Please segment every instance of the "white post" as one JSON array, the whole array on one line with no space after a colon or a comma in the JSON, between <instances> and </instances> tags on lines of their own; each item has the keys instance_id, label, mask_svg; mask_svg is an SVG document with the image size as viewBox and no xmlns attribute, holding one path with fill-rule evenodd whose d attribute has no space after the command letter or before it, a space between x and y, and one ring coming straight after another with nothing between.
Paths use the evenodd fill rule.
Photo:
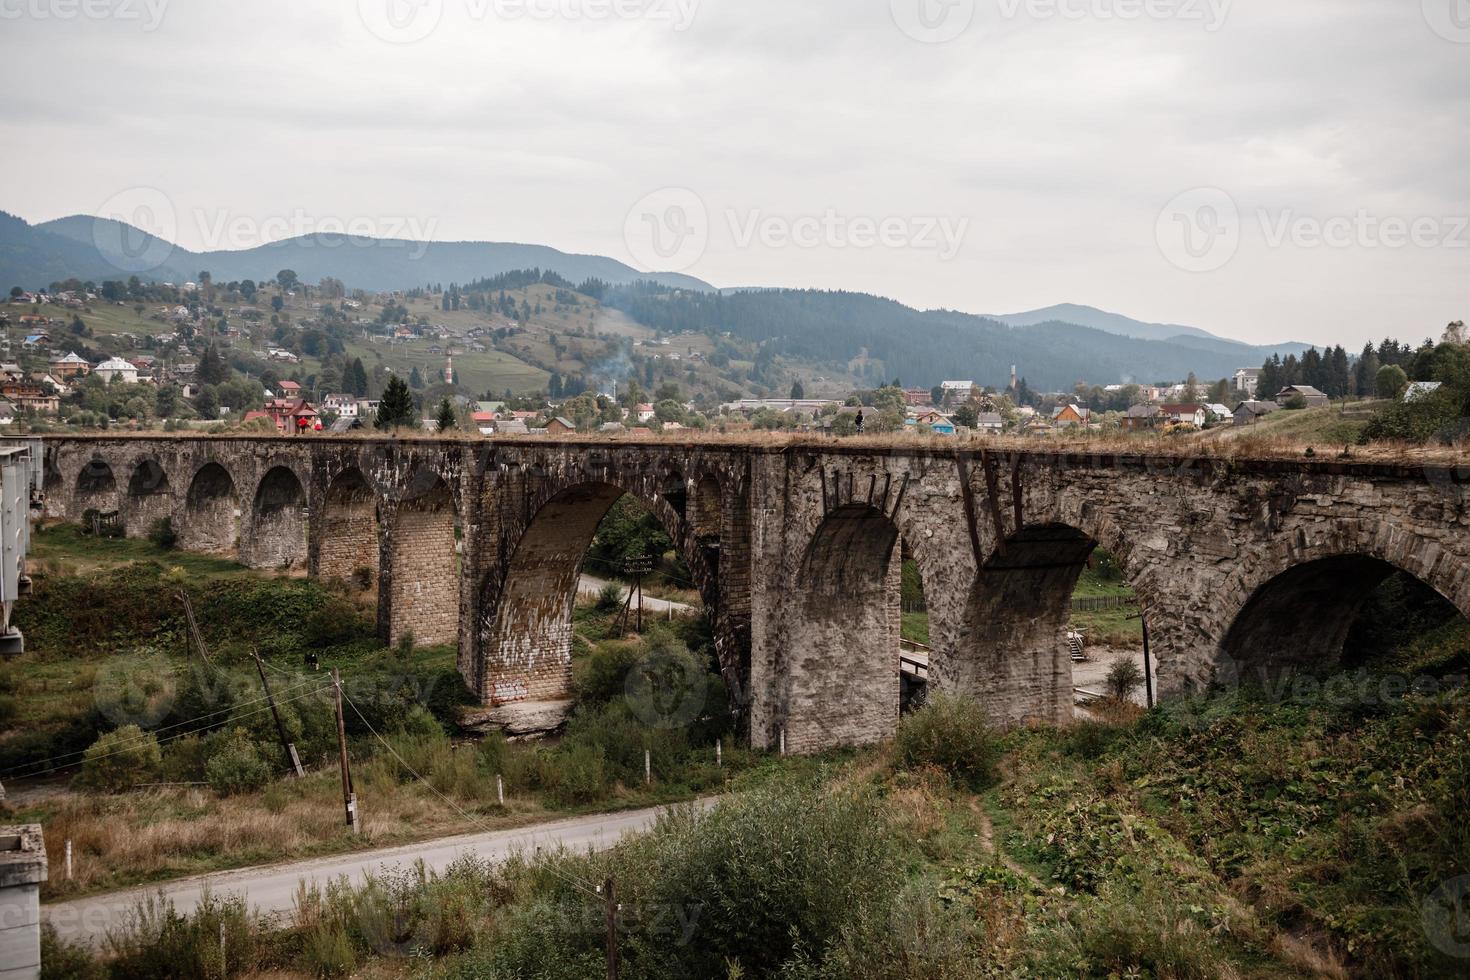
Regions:
<instances>
[{"instance_id":1,"label":"white post","mask_svg":"<svg viewBox=\"0 0 1470 980\"><path fill-rule=\"evenodd\" d=\"M786 754L786 731L784 727L781 727L779 735L779 754L784 757Z\"/></svg>"},{"instance_id":2,"label":"white post","mask_svg":"<svg viewBox=\"0 0 1470 980\"><path fill-rule=\"evenodd\" d=\"M73 854L72 839L66 839L64 848L65 879L70 882L73 877Z\"/></svg>"},{"instance_id":3,"label":"white post","mask_svg":"<svg viewBox=\"0 0 1470 980\"><path fill-rule=\"evenodd\" d=\"M722 739L717 739L716 746L716 763L717 767L722 767Z\"/></svg>"},{"instance_id":4,"label":"white post","mask_svg":"<svg viewBox=\"0 0 1470 980\"><path fill-rule=\"evenodd\" d=\"M651 784L651 752L649 749L645 749L645 784Z\"/></svg>"},{"instance_id":5,"label":"white post","mask_svg":"<svg viewBox=\"0 0 1470 980\"><path fill-rule=\"evenodd\" d=\"M503 777L501 775L497 775L497 793L499 805L504 806L505 801L503 781Z\"/></svg>"}]
</instances>

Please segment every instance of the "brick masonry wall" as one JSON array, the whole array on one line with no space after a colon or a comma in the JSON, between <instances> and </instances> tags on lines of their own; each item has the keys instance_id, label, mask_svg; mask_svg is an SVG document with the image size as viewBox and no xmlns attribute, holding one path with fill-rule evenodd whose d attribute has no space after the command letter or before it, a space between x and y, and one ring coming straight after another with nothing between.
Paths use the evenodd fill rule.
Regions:
<instances>
[{"instance_id":1,"label":"brick masonry wall","mask_svg":"<svg viewBox=\"0 0 1470 980\"><path fill-rule=\"evenodd\" d=\"M436 506L411 504L398 508L390 536L392 558L390 640L396 643L406 633L411 633L418 645L457 645L459 626L459 596L454 511L447 502Z\"/></svg>"},{"instance_id":2,"label":"brick masonry wall","mask_svg":"<svg viewBox=\"0 0 1470 980\"><path fill-rule=\"evenodd\" d=\"M373 582L377 582L380 562L380 535L375 501L371 498L354 497L341 500L328 499L322 521L317 573L324 579L337 578L348 581L354 578L359 569L366 568L371 572Z\"/></svg>"}]
</instances>

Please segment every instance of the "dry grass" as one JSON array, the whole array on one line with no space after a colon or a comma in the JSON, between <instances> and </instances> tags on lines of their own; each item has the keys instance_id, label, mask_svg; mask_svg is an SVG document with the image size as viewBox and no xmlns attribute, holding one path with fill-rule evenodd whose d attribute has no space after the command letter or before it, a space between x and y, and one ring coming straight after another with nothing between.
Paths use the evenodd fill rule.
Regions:
<instances>
[{"instance_id":1,"label":"dry grass","mask_svg":"<svg viewBox=\"0 0 1470 980\"><path fill-rule=\"evenodd\" d=\"M166 788L117 796L69 796L47 804L46 826L50 872L44 895L46 901L216 870L398 845L455 834L516 827L552 816L534 801L511 798L503 810L496 806L482 809L481 801L457 800L474 818L468 819L448 804L417 786L368 769L357 785L362 812L362 834L348 837L343 824L340 779L334 771L317 772L302 780L277 782L261 792L222 799L206 788ZM64 879L64 840L74 842L74 879Z\"/></svg>"}]
</instances>

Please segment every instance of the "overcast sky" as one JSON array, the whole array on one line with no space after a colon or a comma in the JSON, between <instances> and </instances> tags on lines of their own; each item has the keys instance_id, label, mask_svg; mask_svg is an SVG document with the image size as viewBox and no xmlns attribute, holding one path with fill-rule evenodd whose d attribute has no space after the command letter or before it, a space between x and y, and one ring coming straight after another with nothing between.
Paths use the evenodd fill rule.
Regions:
<instances>
[{"instance_id":1,"label":"overcast sky","mask_svg":"<svg viewBox=\"0 0 1470 980\"><path fill-rule=\"evenodd\" d=\"M1291 339L1356 346L1387 334L1420 340L1470 310L1470 0L721 0L0 0L0 66L10 135L0 163L1 208L33 221L166 200L161 227L188 248L236 247L338 225L406 237L533 242L691 273L715 284L844 288L888 295L913 305L1000 314L1071 301L1260 342Z\"/></svg>"}]
</instances>

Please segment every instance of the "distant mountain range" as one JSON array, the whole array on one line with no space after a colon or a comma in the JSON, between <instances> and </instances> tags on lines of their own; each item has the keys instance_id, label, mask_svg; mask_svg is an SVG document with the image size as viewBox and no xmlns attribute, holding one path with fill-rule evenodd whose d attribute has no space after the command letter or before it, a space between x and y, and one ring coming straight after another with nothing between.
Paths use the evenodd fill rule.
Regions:
<instances>
[{"instance_id":1,"label":"distant mountain range","mask_svg":"<svg viewBox=\"0 0 1470 980\"><path fill-rule=\"evenodd\" d=\"M433 283L463 283L517 269L552 269L576 283L594 277L617 285L647 279L674 287L707 290L713 287L695 278L678 274L644 273L609 257L570 254L540 245L480 242L421 242L336 235L306 235L244 250L194 252L120 222L78 214L33 226L0 211L0 283L35 289L69 278L96 281L127 278L135 274L146 280L182 282L195 280L206 269L216 281L273 279L280 270L290 268L302 281L314 283L326 277L337 278L350 287L374 290L405 290Z\"/></svg>"},{"instance_id":2,"label":"distant mountain range","mask_svg":"<svg viewBox=\"0 0 1470 980\"><path fill-rule=\"evenodd\" d=\"M1241 367L1260 365L1273 354L1298 353L1309 345L1252 346L1184 325L1147 323L1086 306L1067 304L1023 313L983 316L941 310L920 311L868 294L778 289L720 290L690 275L643 272L609 257L569 254L546 246L487 242L424 242L331 235L307 235L245 250L193 252L120 222L78 215L34 225L0 211L0 290L16 285L35 290L70 278L98 282L137 275L144 280L186 282L207 270L217 283L243 279L272 280L281 269L291 269L306 283L333 276L352 289L401 290L435 284L465 283L517 269L550 269L576 283L594 277L619 287L650 280L667 289L656 296L630 297L622 305L630 315L654 327L731 333L764 343L789 360L845 370L855 361L860 372L928 384L950 376L1003 386L1013 363L1034 388L1066 389L1081 380L1099 384L1181 379L1191 371L1202 379L1225 377Z\"/></svg>"}]
</instances>

